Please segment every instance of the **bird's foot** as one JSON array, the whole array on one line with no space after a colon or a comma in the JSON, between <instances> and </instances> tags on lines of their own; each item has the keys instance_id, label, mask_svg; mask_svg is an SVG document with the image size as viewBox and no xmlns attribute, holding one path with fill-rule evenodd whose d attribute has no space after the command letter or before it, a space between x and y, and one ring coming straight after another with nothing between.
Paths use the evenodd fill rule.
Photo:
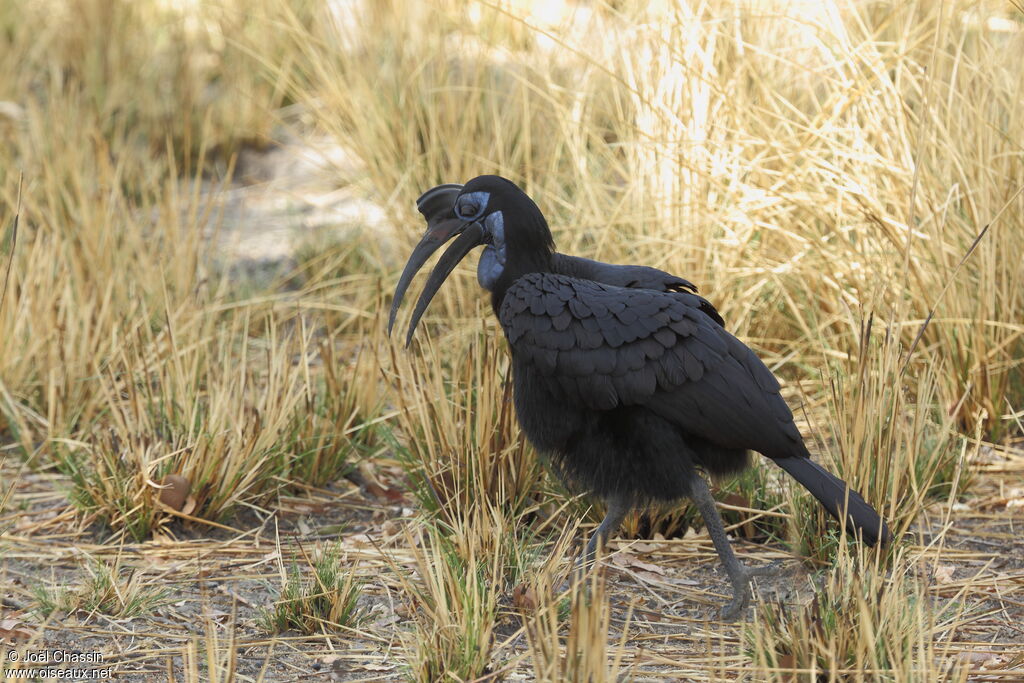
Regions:
<instances>
[{"instance_id":1,"label":"bird's foot","mask_svg":"<svg viewBox=\"0 0 1024 683\"><path fill-rule=\"evenodd\" d=\"M777 575L782 571L783 567L781 561L775 561L765 565L752 568L745 568L748 580L751 578L761 576L773 576Z\"/></svg>"},{"instance_id":2,"label":"bird's foot","mask_svg":"<svg viewBox=\"0 0 1024 683\"><path fill-rule=\"evenodd\" d=\"M745 584L740 588L734 588L734 594L732 600L720 610L720 617L722 621L729 622L735 621L746 609L752 596L749 586Z\"/></svg>"},{"instance_id":3,"label":"bird's foot","mask_svg":"<svg viewBox=\"0 0 1024 683\"><path fill-rule=\"evenodd\" d=\"M767 565L753 568L741 567L738 576L731 577L733 585L733 597L728 604L721 609L720 616L723 621L734 621L745 611L752 597L750 586L750 580L755 577L762 576L771 576L776 574L781 570L781 566L777 561Z\"/></svg>"}]
</instances>

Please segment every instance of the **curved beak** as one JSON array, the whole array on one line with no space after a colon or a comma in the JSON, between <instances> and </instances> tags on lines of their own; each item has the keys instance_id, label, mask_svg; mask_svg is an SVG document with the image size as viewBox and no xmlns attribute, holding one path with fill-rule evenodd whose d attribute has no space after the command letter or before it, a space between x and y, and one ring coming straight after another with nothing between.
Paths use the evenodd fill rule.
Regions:
<instances>
[{"instance_id":1,"label":"curved beak","mask_svg":"<svg viewBox=\"0 0 1024 683\"><path fill-rule=\"evenodd\" d=\"M418 300L413 313L406 339L406 347L410 344L414 332L427 307L443 283L458 264L473 248L483 244L484 230L478 221L465 227L458 236L444 252L433 269ZM439 247L440 243L425 243L428 238L424 238L414 251L403 275L405 281L407 271L409 281L428 256ZM400 280L392 310L392 320L402 295L402 280Z\"/></svg>"},{"instance_id":2,"label":"curved beak","mask_svg":"<svg viewBox=\"0 0 1024 683\"><path fill-rule=\"evenodd\" d=\"M428 305L447 277L461 260L475 247L483 243L484 231L479 223L468 224L454 216L452 209L462 186L454 184L446 184L428 190L417 201L417 207L427 220L428 225L427 232L413 251L396 286L389 317L388 334L392 332L397 313L408 287L416 274L431 255L452 238L458 236L441 257L432 272L415 308L406 340L406 346L410 343L413 333Z\"/></svg>"}]
</instances>

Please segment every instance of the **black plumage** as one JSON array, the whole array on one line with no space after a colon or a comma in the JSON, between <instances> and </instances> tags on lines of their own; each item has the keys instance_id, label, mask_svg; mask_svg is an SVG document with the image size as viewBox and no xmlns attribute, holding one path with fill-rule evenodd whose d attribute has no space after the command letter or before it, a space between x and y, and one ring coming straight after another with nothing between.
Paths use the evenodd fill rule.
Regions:
<instances>
[{"instance_id":1,"label":"black plumage","mask_svg":"<svg viewBox=\"0 0 1024 683\"><path fill-rule=\"evenodd\" d=\"M811 460L775 377L748 347L724 329L722 318L692 283L654 268L606 264L555 252L549 228L537 205L511 181L495 176L480 176L463 185L443 185L426 192L417 203L428 223L427 232L411 257L396 290L388 331L412 276L442 243L456 237L436 266L418 302L408 334L409 340L428 302L460 259L476 246L485 246L477 274L488 291L511 350L515 405L520 423L529 441L550 460L566 482L605 500L609 512L588 545L585 562L592 560L598 541L609 537L630 509L651 502L691 498L700 510L735 590L724 616L734 618L750 599L749 572L734 557L716 508L699 470L716 476L737 472L747 465L749 449L763 453L806 487L831 514L870 544L889 539L889 530L874 509L855 491Z\"/></svg>"}]
</instances>

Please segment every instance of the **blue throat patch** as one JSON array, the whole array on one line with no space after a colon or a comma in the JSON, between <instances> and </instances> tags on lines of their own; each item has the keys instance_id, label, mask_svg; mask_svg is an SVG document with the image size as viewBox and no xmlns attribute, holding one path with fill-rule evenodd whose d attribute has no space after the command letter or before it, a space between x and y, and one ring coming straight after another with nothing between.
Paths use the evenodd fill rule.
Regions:
<instances>
[{"instance_id":1,"label":"blue throat patch","mask_svg":"<svg viewBox=\"0 0 1024 683\"><path fill-rule=\"evenodd\" d=\"M503 271L507 260L507 253L502 212L497 211L488 215L483 222L483 227L490 238L481 255L478 266L478 282L485 290L492 291Z\"/></svg>"}]
</instances>

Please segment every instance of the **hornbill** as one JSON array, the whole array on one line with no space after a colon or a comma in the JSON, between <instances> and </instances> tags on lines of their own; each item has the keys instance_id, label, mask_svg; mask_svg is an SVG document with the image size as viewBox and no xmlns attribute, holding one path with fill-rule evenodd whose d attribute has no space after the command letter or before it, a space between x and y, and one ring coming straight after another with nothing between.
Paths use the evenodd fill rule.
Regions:
<instances>
[{"instance_id":1,"label":"hornbill","mask_svg":"<svg viewBox=\"0 0 1024 683\"><path fill-rule=\"evenodd\" d=\"M721 615L732 620L749 604L751 572L734 555L712 496L698 469L714 477L737 472L748 466L748 449L760 452L793 476L835 517L870 545L890 539L889 529L874 509L844 482L812 461L773 374L748 347L724 329L722 318L691 282L651 267L608 264L555 252L550 228L537 205L516 185L503 177L483 175L462 185L444 184L426 191L416 204L428 223L426 233L414 250L398 282L390 312L389 335L403 297L415 274L438 247L455 238L434 267L414 310L406 339L407 346L428 304L455 266L476 246L484 246L477 270L479 284L491 293L491 302L511 350L515 409L524 434L567 484L603 499L608 512L590 540L583 557L583 567L592 562L598 543L606 541L630 510L643 504L687 498L696 503L733 587L733 596Z\"/></svg>"}]
</instances>

